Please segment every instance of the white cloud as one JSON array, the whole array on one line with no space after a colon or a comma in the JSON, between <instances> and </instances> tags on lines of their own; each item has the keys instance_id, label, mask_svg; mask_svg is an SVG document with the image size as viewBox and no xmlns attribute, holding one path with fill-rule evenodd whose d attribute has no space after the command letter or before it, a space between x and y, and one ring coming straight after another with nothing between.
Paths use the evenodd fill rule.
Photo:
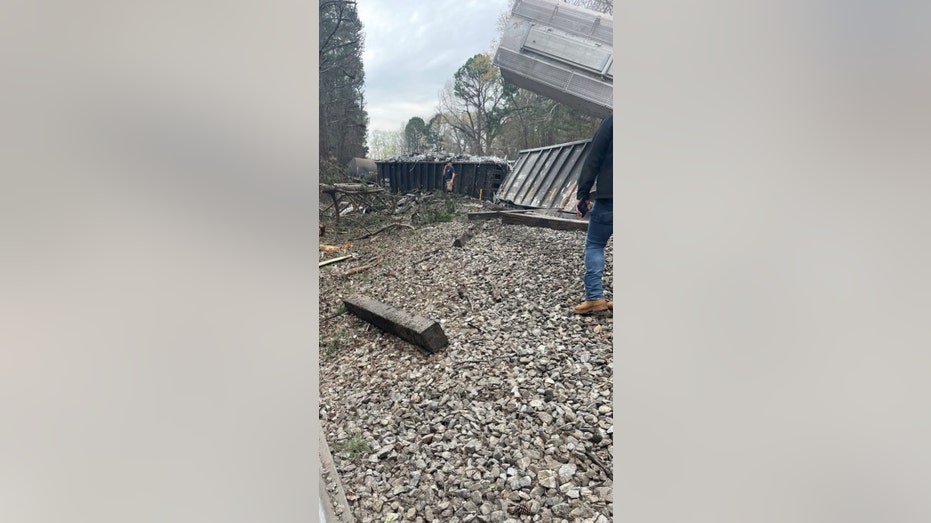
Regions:
<instances>
[{"instance_id":1,"label":"white cloud","mask_svg":"<svg viewBox=\"0 0 931 523\"><path fill-rule=\"evenodd\" d=\"M418 101L408 101L386 102L369 108L369 112L370 120L383 122L383 125L379 126L370 125L369 129L392 130L390 131L399 130L411 117L418 116L427 121L435 112L437 102L434 98Z\"/></svg>"},{"instance_id":2,"label":"white cloud","mask_svg":"<svg viewBox=\"0 0 931 523\"><path fill-rule=\"evenodd\" d=\"M468 58L482 52L488 52L497 34L497 20L507 8L508 0L492 0L464 2L460 0L358 0L358 7L365 33L365 48L363 56L366 79L366 106L370 119L369 128L394 131L413 116L428 118L435 112L438 100L438 94Z\"/></svg>"}]
</instances>

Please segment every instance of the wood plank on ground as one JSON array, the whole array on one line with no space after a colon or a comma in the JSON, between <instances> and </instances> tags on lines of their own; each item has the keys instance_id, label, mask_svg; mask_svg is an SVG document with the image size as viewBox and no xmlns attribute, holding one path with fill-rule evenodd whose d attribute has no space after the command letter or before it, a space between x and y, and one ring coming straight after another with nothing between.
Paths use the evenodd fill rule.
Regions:
<instances>
[{"instance_id":1,"label":"wood plank on ground","mask_svg":"<svg viewBox=\"0 0 931 523\"><path fill-rule=\"evenodd\" d=\"M520 213L502 213L501 218L503 224L517 224L535 227L540 227L558 230L577 231L587 231L588 223L586 220L562 218L538 214Z\"/></svg>"},{"instance_id":2,"label":"wood plank on ground","mask_svg":"<svg viewBox=\"0 0 931 523\"><path fill-rule=\"evenodd\" d=\"M468 220L473 221L488 220L498 218L500 213L497 211L481 211L479 212L471 212L467 213Z\"/></svg>"},{"instance_id":3,"label":"wood plank on ground","mask_svg":"<svg viewBox=\"0 0 931 523\"><path fill-rule=\"evenodd\" d=\"M498 210L494 211L486 211L470 212L466 214L469 221L478 221L494 219L501 217L504 213L525 213L532 212L532 210L523 210L501 211Z\"/></svg>"},{"instance_id":4,"label":"wood plank on ground","mask_svg":"<svg viewBox=\"0 0 931 523\"><path fill-rule=\"evenodd\" d=\"M404 311L363 296L355 295L343 300L347 310L361 319L374 325L384 331L395 335L432 353L438 352L449 343L446 335L439 323L430 319Z\"/></svg>"}]
</instances>

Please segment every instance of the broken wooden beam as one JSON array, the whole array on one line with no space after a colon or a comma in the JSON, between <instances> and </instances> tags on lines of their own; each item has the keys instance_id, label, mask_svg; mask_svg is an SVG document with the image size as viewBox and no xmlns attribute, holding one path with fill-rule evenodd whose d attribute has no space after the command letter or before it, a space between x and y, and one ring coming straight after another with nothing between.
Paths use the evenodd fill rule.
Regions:
<instances>
[{"instance_id":1,"label":"broken wooden beam","mask_svg":"<svg viewBox=\"0 0 931 523\"><path fill-rule=\"evenodd\" d=\"M444 331L438 322L406 312L388 305L363 296L352 296L343 300L347 310L361 319L374 325L384 331L395 335L432 353L436 353L449 343Z\"/></svg>"},{"instance_id":2,"label":"broken wooden beam","mask_svg":"<svg viewBox=\"0 0 931 523\"><path fill-rule=\"evenodd\" d=\"M501 215L502 224L517 224L535 227L550 228L550 229L570 231L587 231L588 226L588 222L583 220L562 218L536 214L520 213L512 213L508 212Z\"/></svg>"}]
</instances>

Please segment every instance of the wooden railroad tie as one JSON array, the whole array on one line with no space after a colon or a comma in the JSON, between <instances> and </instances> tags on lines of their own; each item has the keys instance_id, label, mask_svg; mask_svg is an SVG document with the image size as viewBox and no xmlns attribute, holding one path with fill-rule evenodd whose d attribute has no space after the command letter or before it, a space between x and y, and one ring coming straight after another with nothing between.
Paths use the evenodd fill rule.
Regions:
<instances>
[{"instance_id":1,"label":"wooden railroad tie","mask_svg":"<svg viewBox=\"0 0 931 523\"><path fill-rule=\"evenodd\" d=\"M438 352L449 344L447 337L439 323L421 316L409 313L369 298L356 295L343 300L347 310L361 319L379 328L384 331L397 336L432 353Z\"/></svg>"}]
</instances>

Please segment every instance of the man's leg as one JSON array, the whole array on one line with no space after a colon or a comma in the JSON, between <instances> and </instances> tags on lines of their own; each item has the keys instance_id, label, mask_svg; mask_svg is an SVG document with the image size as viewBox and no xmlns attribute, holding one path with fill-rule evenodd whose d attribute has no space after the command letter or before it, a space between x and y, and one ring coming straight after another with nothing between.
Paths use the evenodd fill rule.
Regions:
<instances>
[{"instance_id":1,"label":"man's leg","mask_svg":"<svg viewBox=\"0 0 931 523\"><path fill-rule=\"evenodd\" d=\"M605 264L604 249L613 232L613 200L596 200L590 215L585 248L585 274L583 278L586 302L575 308L577 313L594 312L608 309L607 304L600 301L604 299L603 284L603 272Z\"/></svg>"}]
</instances>

